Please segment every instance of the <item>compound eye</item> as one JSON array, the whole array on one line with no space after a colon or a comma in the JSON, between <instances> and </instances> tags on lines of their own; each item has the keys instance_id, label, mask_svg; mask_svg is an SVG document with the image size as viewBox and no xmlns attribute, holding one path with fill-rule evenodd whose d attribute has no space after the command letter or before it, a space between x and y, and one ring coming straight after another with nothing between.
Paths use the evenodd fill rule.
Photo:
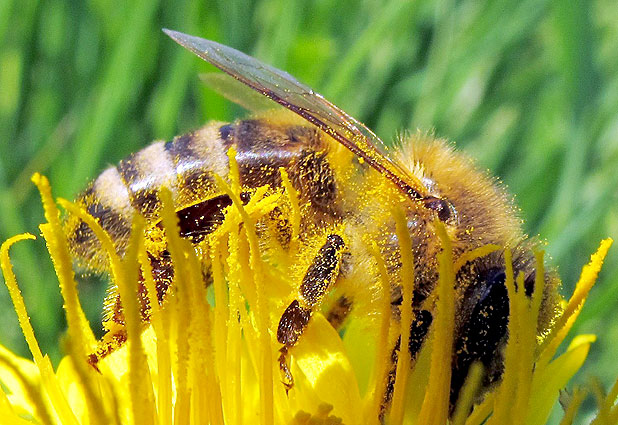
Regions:
<instances>
[{"instance_id":1,"label":"compound eye","mask_svg":"<svg viewBox=\"0 0 618 425\"><path fill-rule=\"evenodd\" d=\"M423 199L424 204L426 208L436 211L438 216L439 220L445 223L457 223L457 214L455 209L453 205L447 200L442 198L432 197L428 197Z\"/></svg>"}]
</instances>

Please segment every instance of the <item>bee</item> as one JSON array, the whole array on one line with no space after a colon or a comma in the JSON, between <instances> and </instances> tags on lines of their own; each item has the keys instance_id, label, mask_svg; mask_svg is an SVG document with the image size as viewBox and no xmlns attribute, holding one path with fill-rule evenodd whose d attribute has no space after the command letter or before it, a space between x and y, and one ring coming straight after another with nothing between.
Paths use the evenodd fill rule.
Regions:
<instances>
[{"instance_id":1,"label":"bee","mask_svg":"<svg viewBox=\"0 0 618 425\"><path fill-rule=\"evenodd\" d=\"M401 255L392 208L402 209L412 243L414 263L413 319L408 347L393 346L393 363L399 350L408 350L414 360L427 336L433 319L430 298L438 278L437 255L442 249L436 233L436 220L444 224L452 241L454 260L483 245L494 244L512 251L514 275L523 274L526 295L533 292L536 272L533 253L536 243L525 235L511 198L496 180L477 169L469 158L453 149L444 141L422 133L404 137L390 149L368 128L292 76L229 47L174 31L164 30L172 39L250 88L284 107L288 113L265 114L229 123L211 122L199 129L166 142L158 141L103 171L77 199L113 239L120 254L127 248L133 215L140 213L153 228L159 223L160 189L165 186L172 191L179 223L180 235L198 246L221 225L232 200L217 187L213 176L229 177L227 150L235 147L243 202L247 202L256 188L267 185L273 190L282 190L281 168L285 170L302 206L299 239L309 261L279 321L276 336L281 346L279 362L284 385L289 389L294 385L288 360L311 318L333 291L341 293L325 312L333 327L340 329L351 314L366 311L372 297L359 297L378 285L366 239L376 242L386 260L391 285L390 300L393 319L398 321L402 304ZM509 315L509 306L502 249L466 262L456 273L455 290L458 295L451 382L451 406L455 401L473 362L485 365L484 388L500 379ZM66 224L73 253L91 270L105 270L105 259L92 232L82 220L68 218ZM113 293L108 297L105 322L116 327L89 361L93 364L125 341L124 318L119 296ZM546 331L558 309L560 280L553 270L546 272L538 331ZM159 302L163 302L175 275L168 251L149 252ZM261 237L273 234L283 253L290 248L290 221L284 205L264 219ZM140 298L143 320L148 321L149 307L142 284ZM388 384L383 403L388 405L393 388ZM205 284L210 284L208 271L204 271Z\"/></svg>"}]
</instances>

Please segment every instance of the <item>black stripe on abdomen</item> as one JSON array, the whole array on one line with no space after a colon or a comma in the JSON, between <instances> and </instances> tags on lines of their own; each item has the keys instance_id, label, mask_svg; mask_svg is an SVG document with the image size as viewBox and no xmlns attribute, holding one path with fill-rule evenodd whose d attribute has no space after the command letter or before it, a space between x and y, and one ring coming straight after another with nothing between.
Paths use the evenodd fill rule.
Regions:
<instances>
[{"instance_id":1,"label":"black stripe on abdomen","mask_svg":"<svg viewBox=\"0 0 618 425\"><path fill-rule=\"evenodd\" d=\"M164 185L174 193L176 189L176 169L169 155L162 142L156 142L123 160L117 166L118 171L129 193L132 207L148 220L156 219L160 207L159 191Z\"/></svg>"}]
</instances>

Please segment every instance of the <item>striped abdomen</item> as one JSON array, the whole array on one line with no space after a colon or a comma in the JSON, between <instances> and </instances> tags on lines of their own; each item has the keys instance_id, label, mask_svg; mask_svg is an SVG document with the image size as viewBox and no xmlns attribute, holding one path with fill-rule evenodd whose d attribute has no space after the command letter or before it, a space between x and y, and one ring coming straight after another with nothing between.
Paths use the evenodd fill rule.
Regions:
<instances>
[{"instance_id":1,"label":"striped abdomen","mask_svg":"<svg viewBox=\"0 0 618 425\"><path fill-rule=\"evenodd\" d=\"M277 187L280 183L279 167L287 168L293 183L303 199L310 200L315 209L332 210L336 191L334 176L325 158L325 145L316 129L302 126L273 124L263 120L243 120L233 124L211 123L196 131L176 138L170 142L156 142L123 160L117 166L108 168L79 196L78 201L101 225L112 237L120 254L125 250L134 214L139 213L151 223L157 222L160 205L159 192L162 187L168 187L172 192L177 210L220 196L214 181L213 174L226 178L228 174L227 151L233 144L236 148L242 186L250 188L268 184ZM106 260L90 228L84 222L70 216L66 223L70 242L75 255L88 269L101 270L105 268ZM212 205L228 206L220 200Z\"/></svg>"}]
</instances>

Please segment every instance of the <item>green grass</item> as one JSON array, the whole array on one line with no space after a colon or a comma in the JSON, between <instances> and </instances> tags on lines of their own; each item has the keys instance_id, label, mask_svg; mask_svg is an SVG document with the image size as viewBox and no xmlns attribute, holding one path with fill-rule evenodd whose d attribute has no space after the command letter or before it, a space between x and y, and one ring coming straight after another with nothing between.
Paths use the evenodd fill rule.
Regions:
<instances>
[{"instance_id":1,"label":"green grass","mask_svg":"<svg viewBox=\"0 0 618 425\"><path fill-rule=\"evenodd\" d=\"M612 0L529 0L459 1L443 0L339 2L264 1L168 2L137 0L132 2L3 0L0 4L0 241L19 232L36 232L43 213L29 177L35 170L49 175L56 195L71 198L107 165L157 139L166 139L213 119L233 119L239 112L201 84L197 74L212 69L175 44L160 31L163 26L216 40L256 56L295 75L372 128L387 141L403 129L434 129L437 135L451 139L502 180L516 196L527 231L548 241L547 249L564 280L565 292L570 292L581 267L602 237L618 236L618 42L618 9ZM14 263L42 348L58 360L60 353L57 341L64 328L61 304L51 266L41 240L14 247ZM590 375L599 376L606 386L616 375L618 324L614 312L618 307L618 249L613 248L576 331L596 333L600 336L579 379L584 383ZM25 345L3 286L0 292L1 343L25 353ZM99 321L102 285L92 277L81 288L93 324Z\"/></svg>"}]
</instances>

